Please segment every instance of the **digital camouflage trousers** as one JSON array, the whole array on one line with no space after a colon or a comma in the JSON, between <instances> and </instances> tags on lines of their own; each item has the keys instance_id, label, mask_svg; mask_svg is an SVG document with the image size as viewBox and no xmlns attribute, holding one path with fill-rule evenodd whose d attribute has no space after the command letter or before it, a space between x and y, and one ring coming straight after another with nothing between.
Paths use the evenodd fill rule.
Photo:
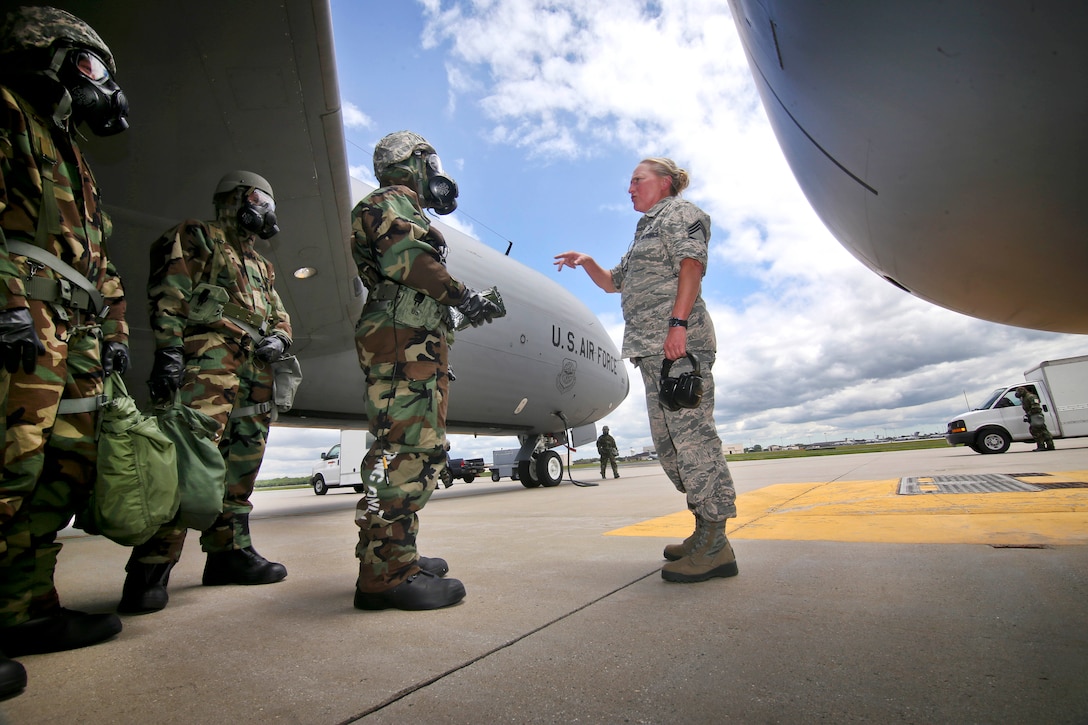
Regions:
<instances>
[{"instance_id":1,"label":"digital camouflage trousers","mask_svg":"<svg viewBox=\"0 0 1088 725\"><path fill-rule=\"evenodd\" d=\"M714 357L712 353L692 352L699 360L703 375L703 396L698 408L670 411L662 407L658 396L663 356L650 356L639 358L637 363L643 378L651 433L661 466L678 491L686 494L688 509L704 521L721 522L736 516L735 489L714 421L714 382L710 369ZM690 361L684 358L673 364L670 375L677 376L692 369Z\"/></svg>"}]
</instances>

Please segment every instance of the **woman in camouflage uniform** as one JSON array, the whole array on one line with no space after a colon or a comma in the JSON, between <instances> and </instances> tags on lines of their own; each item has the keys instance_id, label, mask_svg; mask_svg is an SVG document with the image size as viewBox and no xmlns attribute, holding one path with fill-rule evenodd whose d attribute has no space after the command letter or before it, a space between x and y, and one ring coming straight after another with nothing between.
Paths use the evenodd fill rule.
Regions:
<instances>
[{"instance_id":1,"label":"woman in camouflage uniform","mask_svg":"<svg viewBox=\"0 0 1088 725\"><path fill-rule=\"evenodd\" d=\"M651 432L663 468L678 490L686 494L688 508L695 514L696 529L682 544L666 546L662 577L670 582L695 582L738 574L734 554L725 534L726 519L736 517L734 486L714 423L714 382L710 373L717 347L713 324L700 295L701 280L707 266L710 219L700 208L678 196L689 184L688 174L668 158L647 158L634 169L628 191L636 211L642 212L631 247L616 267L606 271L588 255L569 251L555 256L557 268L582 267L605 292L620 292L625 325L622 353L642 371ZM674 360L672 376L691 370L688 353L698 359L703 375L703 397L697 408L668 409L661 404L659 389L663 360Z\"/></svg>"}]
</instances>

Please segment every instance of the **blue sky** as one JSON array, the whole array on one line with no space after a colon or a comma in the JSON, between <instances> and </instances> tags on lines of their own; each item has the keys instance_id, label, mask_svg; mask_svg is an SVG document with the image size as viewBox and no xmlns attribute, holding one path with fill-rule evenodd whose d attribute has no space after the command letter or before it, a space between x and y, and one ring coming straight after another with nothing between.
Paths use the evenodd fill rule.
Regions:
<instances>
[{"instance_id":1,"label":"blue sky","mask_svg":"<svg viewBox=\"0 0 1088 725\"><path fill-rule=\"evenodd\" d=\"M553 254L575 248L611 267L628 248L638 216L625 193L632 168L646 155L669 155L692 174L692 185L685 194L713 217L710 260L703 290L719 336L716 419L723 442L753 445L943 431L946 421L993 389L1042 360L1088 353L1085 337L1039 332L975 320L920 301L882 281L841 247L809 208L781 154L756 93L725 0L671 0L667 3L626 0L423 0L415 1L332 0L332 8L348 153L353 175L370 182L373 143L389 132L407 128L422 134L436 147L461 190L458 211L445 219L500 250L513 240L512 257L551 276ZM307 474L317 452L336 438L329 431L273 432L261 477ZM650 444L640 381L634 378L631 395L617 411L597 425L609 424L623 452ZM598 314L618 344L623 334L618 295L605 295L579 270L567 270L556 277ZM511 446L513 439L474 439L454 436L454 454L490 458L491 449Z\"/></svg>"}]
</instances>

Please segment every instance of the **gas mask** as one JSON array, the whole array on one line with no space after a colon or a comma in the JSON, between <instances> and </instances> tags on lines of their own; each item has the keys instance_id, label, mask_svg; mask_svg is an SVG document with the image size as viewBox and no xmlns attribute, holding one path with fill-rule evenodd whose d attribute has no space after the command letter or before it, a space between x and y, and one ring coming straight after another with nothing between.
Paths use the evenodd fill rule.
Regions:
<instances>
[{"instance_id":1,"label":"gas mask","mask_svg":"<svg viewBox=\"0 0 1088 725\"><path fill-rule=\"evenodd\" d=\"M240 207L237 213L237 222L240 228L255 234L262 239L267 240L274 236L280 231L275 213L275 202L270 196L260 189L253 188L242 198Z\"/></svg>"},{"instance_id":2,"label":"gas mask","mask_svg":"<svg viewBox=\"0 0 1088 725\"><path fill-rule=\"evenodd\" d=\"M455 181L444 173L439 156L435 153L426 153L421 150L415 152L422 162L422 174L421 193L423 197L423 206L431 208L436 214L446 215L454 211L457 206L458 187Z\"/></svg>"},{"instance_id":3,"label":"gas mask","mask_svg":"<svg viewBox=\"0 0 1088 725\"><path fill-rule=\"evenodd\" d=\"M703 382L699 362L690 352L687 357L691 362L694 369L689 372L682 373L677 377L670 377L669 374L673 361L666 358L662 364L659 395L660 404L667 410L676 411L682 408L697 408L700 404L703 392Z\"/></svg>"},{"instance_id":4,"label":"gas mask","mask_svg":"<svg viewBox=\"0 0 1088 725\"><path fill-rule=\"evenodd\" d=\"M117 134L128 128L128 100L111 75L106 65L98 55L84 48L63 48L56 52L65 54L58 73L58 78L70 95L74 123L84 122L96 136L108 136Z\"/></svg>"}]
</instances>

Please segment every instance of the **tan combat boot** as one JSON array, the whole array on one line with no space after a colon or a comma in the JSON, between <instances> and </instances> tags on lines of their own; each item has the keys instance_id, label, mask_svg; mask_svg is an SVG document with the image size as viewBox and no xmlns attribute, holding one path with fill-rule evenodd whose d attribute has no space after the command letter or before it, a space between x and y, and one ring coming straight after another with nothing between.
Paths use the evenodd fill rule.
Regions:
<instances>
[{"instance_id":1,"label":"tan combat boot","mask_svg":"<svg viewBox=\"0 0 1088 725\"><path fill-rule=\"evenodd\" d=\"M663 554L664 558L670 561L675 561L689 555L693 549L699 530L702 525L702 522L696 514L695 519L695 529L681 544L670 544L665 546Z\"/></svg>"},{"instance_id":2,"label":"tan combat boot","mask_svg":"<svg viewBox=\"0 0 1088 725\"><path fill-rule=\"evenodd\" d=\"M667 581L688 583L705 581L715 577L731 577L739 574L733 550L725 535L725 521L721 522L703 522L697 529L693 551L687 556L664 565L661 570L662 578Z\"/></svg>"}]
</instances>

